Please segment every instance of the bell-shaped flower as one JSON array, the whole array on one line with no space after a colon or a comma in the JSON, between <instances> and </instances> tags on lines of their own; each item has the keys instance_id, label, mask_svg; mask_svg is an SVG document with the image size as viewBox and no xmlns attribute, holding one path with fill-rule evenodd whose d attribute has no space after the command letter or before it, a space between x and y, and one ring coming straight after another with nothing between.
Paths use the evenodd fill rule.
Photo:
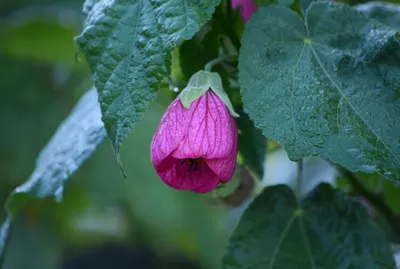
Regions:
<instances>
[{"instance_id":1,"label":"bell-shaped flower","mask_svg":"<svg viewBox=\"0 0 400 269\"><path fill-rule=\"evenodd\" d=\"M215 73L200 71L191 78L187 87L182 92L170 105L162 118L153 138L151 146L151 159L156 172L164 182L175 189L184 190L189 190L200 193L212 191L220 183L227 183L232 177L235 169L238 149L238 133L235 121L232 115L236 116L228 98L223 90L219 75Z\"/></svg>"}]
</instances>

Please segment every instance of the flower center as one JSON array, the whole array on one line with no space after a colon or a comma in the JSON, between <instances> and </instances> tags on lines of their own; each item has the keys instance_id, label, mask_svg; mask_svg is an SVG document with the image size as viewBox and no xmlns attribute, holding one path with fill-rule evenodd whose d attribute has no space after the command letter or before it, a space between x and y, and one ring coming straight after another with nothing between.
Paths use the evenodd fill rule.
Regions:
<instances>
[{"instance_id":1,"label":"flower center","mask_svg":"<svg viewBox=\"0 0 400 269\"><path fill-rule=\"evenodd\" d=\"M186 171L190 172L193 168L196 171L198 171L198 165L203 162L203 159L201 158L191 159L193 158L186 158L188 159L184 159L181 163L181 165L184 165L186 163L188 167L188 170Z\"/></svg>"}]
</instances>

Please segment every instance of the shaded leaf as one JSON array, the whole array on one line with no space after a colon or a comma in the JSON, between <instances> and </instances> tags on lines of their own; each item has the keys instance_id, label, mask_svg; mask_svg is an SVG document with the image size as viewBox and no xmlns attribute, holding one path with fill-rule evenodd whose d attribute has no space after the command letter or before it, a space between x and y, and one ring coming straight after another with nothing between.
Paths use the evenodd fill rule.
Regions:
<instances>
[{"instance_id":1,"label":"shaded leaf","mask_svg":"<svg viewBox=\"0 0 400 269\"><path fill-rule=\"evenodd\" d=\"M235 119L239 130L240 130L238 142L239 144L239 150L244 159L244 163L250 167L257 175L261 180L263 177L265 154L266 155L267 140L260 130L255 127L253 123L248 116L248 115L243 112L242 108L236 110L239 114L241 116Z\"/></svg>"},{"instance_id":2,"label":"shaded leaf","mask_svg":"<svg viewBox=\"0 0 400 269\"><path fill-rule=\"evenodd\" d=\"M219 4L219 0L192 0L130 1L126 0L114 1L103 1L87 0L84 6L84 29L82 34L75 39L77 43L86 56L93 73L94 82L98 90L103 119L108 135L112 141L118 157L119 147L129 134L135 123L141 120L146 109L155 98L162 79L169 74L171 63L171 50L182 41L189 39L199 30L201 25L208 21L214 11L215 6Z\"/></svg>"},{"instance_id":3,"label":"shaded leaf","mask_svg":"<svg viewBox=\"0 0 400 269\"><path fill-rule=\"evenodd\" d=\"M267 137L278 141L285 149L293 161L309 155L318 155L340 164L353 171L378 172L388 179L400 181L400 112L400 44L398 34L390 28L366 17L355 10L343 4L331 2L314 2L309 8L304 21L299 15L282 6L270 6L259 10L248 22L244 35L239 62L239 77L245 110Z\"/></svg>"},{"instance_id":4,"label":"shaded leaf","mask_svg":"<svg viewBox=\"0 0 400 269\"><path fill-rule=\"evenodd\" d=\"M200 70L204 69L205 65L210 61L218 57L219 40L219 36L221 33L218 26L218 18L214 19L202 27L198 33L191 39L186 41L180 46L179 51L179 59L181 67L182 72L187 82L191 76Z\"/></svg>"},{"instance_id":5,"label":"shaded leaf","mask_svg":"<svg viewBox=\"0 0 400 269\"><path fill-rule=\"evenodd\" d=\"M322 183L299 203L290 188L285 185L278 185L266 188L247 209L229 241L226 254L223 259L223 264L225 269L242 268L260 269L273 268L296 268L300 269L319 268L345 269L352 268L395 268L389 244L385 240L377 227L369 216L365 208L356 200L347 196L342 192L335 190L328 184Z\"/></svg>"}]
</instances>

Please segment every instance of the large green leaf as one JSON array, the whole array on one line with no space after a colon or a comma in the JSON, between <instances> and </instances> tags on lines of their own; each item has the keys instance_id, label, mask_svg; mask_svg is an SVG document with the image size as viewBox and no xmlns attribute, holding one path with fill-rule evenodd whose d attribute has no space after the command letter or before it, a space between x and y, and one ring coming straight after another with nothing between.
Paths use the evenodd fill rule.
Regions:
<instances>
[{"instance_id":1,"label":"large green leaf","mask_svg":"<svg viewBox=\"0 0 400 269\"><path fill-rule=\"evenodd\" d=\"M162 79L169 74L171 63L171 50L181 41L189 39L199 30L200 26L209 20L220 0L161 0L157 1L141 0L110 0L86 0L84 7L84 15L85 19L83 33L75 39L77 43L86 56L93 73L94 82L98 90L103 119L108 135L112 141L117 154L121 144L129 134L135 123L141 120L148 106L155 98Z\"/></svg>"},{"instance_id":2,"label":"large green leaf","mask_svg":"<svg viewBox=\"0 0 400 269\"><path fill-rule=\"evenodd\" d=\"M369 17L377 20L380 22L391 26L398 31L400 30L400 5L390 3L378 2L367 2L369 3L360 4L354 7L359 11L362 12Z\"/></svg>"},{"instance_id":3,"label":"large green leaf","mask_svg":"<svg viewBox=\"0 0 400 269\"><path fill-rule=\"evenodd\" d=\"M69 116L60 126L50 141L40 154L36 163L36 167L31 176L25 183L15 189L8 198L6 206L9 216L13 218L28 203L30 198L39 198L54 197L58 202L62 200L64 185L69 178L94 151L99 143L103 140L106 135L103 123L101 120L101 114L95 88L93 88L83 96ZM0 231L0 258L5 246L5 239L8 233L10 218L7 218Z\"/></svg>"},{"instance_id":4,"label":"large green leaf","mask_svg":"<svg viewBox=\"0 0 400 269\"><path fill-rule=\"evenodd\" d=\"M340 164L353 171L378 172L387 178L399 182L400 178L400 72L400 44L398 34L390 28L371 19L343 4L331 2L313 2L309 8L304 21L299 15L282 6L270 6L259 10L246 25L239 61L239 77L245 110L267 137L278 141L286 150L293 161L309 155L318 155Z\"/></svg>"},{"instance_id":5,"label":"large green leaf","mask_svg":"<svg viewBox=\"0 0 400 269\"><path fill-rule=\"evenodd\" d=\"M342 192L335 190L328 184L322 183L299 203L290 188L285 185L278 185L266 188L247 209L230 239L223 261L224 268L257 269L287 268L296 269L322 268L326 269L373 268L395 268L389 245L375 224L360 203Z\"/></svg>"}]
</instances>

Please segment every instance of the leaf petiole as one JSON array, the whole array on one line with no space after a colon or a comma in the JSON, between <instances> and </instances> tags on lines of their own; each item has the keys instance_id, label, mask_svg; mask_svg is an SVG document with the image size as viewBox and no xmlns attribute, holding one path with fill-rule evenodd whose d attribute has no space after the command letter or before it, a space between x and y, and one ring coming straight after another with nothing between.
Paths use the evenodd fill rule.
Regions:
<instances>
[{"instance_id":1,"label":"leaf petiole","mask_svg":"<svg viewBox=\"0 0 400 269\"><path fill-rule=\"evenodd\" d=\"M211 69L216 65L221 63L225 61L232 62L237 60L237 56L235 55L222 55L217 58L212 60L205 65L204 70L210 72L211 72Z\"/></svg>"}]
</instances>

